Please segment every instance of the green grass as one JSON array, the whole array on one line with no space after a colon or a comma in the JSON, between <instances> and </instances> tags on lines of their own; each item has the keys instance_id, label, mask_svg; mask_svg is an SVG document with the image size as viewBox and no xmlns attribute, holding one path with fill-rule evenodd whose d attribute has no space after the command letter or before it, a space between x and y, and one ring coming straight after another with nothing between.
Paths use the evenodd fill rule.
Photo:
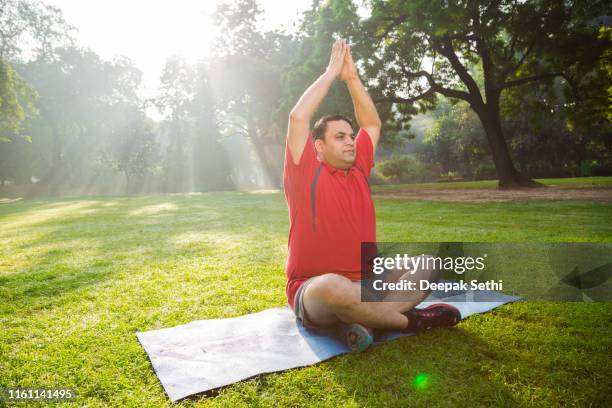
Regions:
<instances>
[{"instance_id":1,"label":"green grass","mask_svg":"<svg viewBox=\"0 0 612 408\"><path fill-rule=\"evenodd\" d=\"M168 327L198 319L232 317L286 304L283 268L287 252L288 215L282 194L213 193L53 200L24 200L0 205L0 387L69 386L78 389L77 406L171 406L134 332ZM441 330L390 342L359 355L345 355L314 366L258 377L223 389L214 397L183 401L177 406L524 406L603 406L612 393L610 361L612 303L586 303L518 302L466 320L452 330ZM582 201L466 204L376 199L379 240L384 241L539 241L612 242L612 205ZM413 384L418 375L427 374L425 386Z\"/></svg>"},{"instance_id":2,"label":"green grass","mask_svg":"<svg viewBox=\"0 0 612 408\"><path fill-rule=\"evenodd\" d=\"M421 183L407 184L398 184L378 185L372 186L373 192L394 190L399 189L468 189L497 189L497 180L480 180L478 181L442 182ZM612 188L612 177L587 177L536 179L535 180L545 185L551 185L560 186L566 188Z\"/></svg>"}]
</instances>

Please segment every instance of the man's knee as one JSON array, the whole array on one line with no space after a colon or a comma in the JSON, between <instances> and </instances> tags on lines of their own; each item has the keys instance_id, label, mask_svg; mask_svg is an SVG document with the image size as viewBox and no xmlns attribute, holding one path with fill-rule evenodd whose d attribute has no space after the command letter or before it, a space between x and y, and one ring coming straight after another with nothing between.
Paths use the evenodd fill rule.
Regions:
<instances>
[{"instance_id":1,"label":"man's knee","mask_svg":"<svg viewBox=\"0 0 612 408\"><path fill-rule=\"evenodd\" d=\"M307 289L309 295L317 299L334 308L341 308L349 306L360 301L358 289L348 278L334 273L329 273L319 276Z\"/></svg>"},{"instance_id":2,"label":"man's knee","mask_svg":"<svg viewBox=\"0 0 612 408\"><path fill-rule=\"evenodd\" d=\"M440 265L436 264L436 257L432 255L425 254L418 256L414 258L419 258L418 262L418 266L417 270L430 275L430 278L435 279L441 270Z\"/></svg>"}]
</instances>

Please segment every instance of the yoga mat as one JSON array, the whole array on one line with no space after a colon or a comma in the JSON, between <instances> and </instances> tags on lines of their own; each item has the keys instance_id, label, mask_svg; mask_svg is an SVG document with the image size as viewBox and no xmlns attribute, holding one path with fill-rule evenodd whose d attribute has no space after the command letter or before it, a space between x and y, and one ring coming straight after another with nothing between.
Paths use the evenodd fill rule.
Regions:
<instances>
[{"instance_id":1,"label":"yoga mat","mask_svg":"<svg viewBox=\"0 0 612 408\"><path fill-rule=\"evenodd\" d=\"M154 370L170 400L176 401L189 396L232 384L257 375L311 365L348 352L347 345L329 333L306 330L287 306L233 318L202 320L164 329L136 333L138 340L148 354ZM518 300L518 297L506 295L498 292L480 291L476 292L458 293L453 296L438 297L434 291L418 308L442 301L453 305L460 310L463 318L488 311L504 304ZM377 338L375 345L385 341L409 335L411 333L389 332Z\"/></svg>"}]
</instances>

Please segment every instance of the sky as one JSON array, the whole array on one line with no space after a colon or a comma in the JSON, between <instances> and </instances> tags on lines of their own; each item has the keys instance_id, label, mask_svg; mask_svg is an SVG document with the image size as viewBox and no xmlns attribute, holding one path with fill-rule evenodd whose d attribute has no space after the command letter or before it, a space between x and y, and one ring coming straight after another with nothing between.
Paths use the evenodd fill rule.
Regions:
<instances>
[{"instance_id":1,"label":"sky","mask_svg":"<svg viewBox=\"0 0 612 408\"><path fill-rule=\"evenodd\" d=\"M208 56L211 41L217 34L210 15L219 3L227 3L229 0L103 0L43 0L43 3L53 5L61 9L67 22L76 27L75 37L79 45L90 48L104 59L110 60L117 56L122 55L131 59L143 73L143 81L140 92L141 97L147 98L154 96L159 85L159 80L166 58L170 56L183 56L190 64ZM257 0L263 10L262 25L264 29L284 29L293 32L301 13L310 7L312 0ZM157 113L149 112L152 116Z\"/></svg>"}]
</instances>

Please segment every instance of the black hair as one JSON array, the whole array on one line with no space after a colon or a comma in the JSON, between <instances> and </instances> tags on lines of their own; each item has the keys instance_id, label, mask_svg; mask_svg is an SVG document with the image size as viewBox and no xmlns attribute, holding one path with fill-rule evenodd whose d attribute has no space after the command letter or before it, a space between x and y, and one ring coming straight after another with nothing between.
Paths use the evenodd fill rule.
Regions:
<instances>
[{"instance_id":1,"label":"black hair","mask_svg":"<svg viewBox=\"0 0 612 408\"><path fill-rule=\"evenodd\" d=\"M353 128L353 125L350 119L343 115L339 114L333 115L326 115L320 118L315 124L312 131L313 141L319 139L324 140L324 136L327 128L327 123L331 121L344 120Z\"/></svg>"}]
</instances>

